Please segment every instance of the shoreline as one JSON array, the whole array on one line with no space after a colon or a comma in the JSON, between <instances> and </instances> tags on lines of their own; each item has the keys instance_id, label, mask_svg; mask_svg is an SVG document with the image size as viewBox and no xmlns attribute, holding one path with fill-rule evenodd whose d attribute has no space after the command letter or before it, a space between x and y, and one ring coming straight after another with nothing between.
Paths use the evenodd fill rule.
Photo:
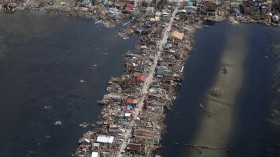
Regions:
<instances>
[{"instance_id":1,"label":"shoreline","mask_svg":"<svg viewBox=\"0 0 280 157\"><path fill-rule=\"evenodd\" d=\"M101 112L101 118L96 132L92 131L86 132L79 141L79 146L74 156L85 156L100 155L100 154L119 157L133 154L135 156L152 156L156 154L156 150L161 147L161 137L165 129L164 123L165 115L165 111L170 109L178 88L183 78L183 73L184 66L188 58L188 54L192 48L194 43L192 36L198 28L201 28L201 23L206 19L217 21L227 20L227 10L219 11L220 16L209 16L203 15L197 16L181 14L177 15L177 11L184 8L184 3L174 9L174 4L170 3L170 7L166 6L158 10L161 15L153 17L154 13L150 15L137 15L135 14L128 27L118 34L124 39L135 33L141 34L140 44L135 46L134 50L125 54L124 58L125 62L124 75L117 77L113 77L108 81L109 86L107 89L109 94L105 95L99 103L104 105ZM77 7L69 7L65 4L61 5L62 6L44 7L38 10L63 13L91 18L101 22L108 27L112 27L118 23L123 19L122 14L115 19L112 19L105 6L100 8L96 7L88 9L84 9L78 10ZM267 21L250 19L249 20L236 18L230 16L229 21L233 23L238 23L238 20L245 23L250 22L259 22L267 25ZM100 9L100 16L93 16L92 12ZM23 5L20 9L24 10L32 7ZM113 12L119 14L119 11ZM172 23L175 18L176 22Z\"/></svg>"}]
</instances>

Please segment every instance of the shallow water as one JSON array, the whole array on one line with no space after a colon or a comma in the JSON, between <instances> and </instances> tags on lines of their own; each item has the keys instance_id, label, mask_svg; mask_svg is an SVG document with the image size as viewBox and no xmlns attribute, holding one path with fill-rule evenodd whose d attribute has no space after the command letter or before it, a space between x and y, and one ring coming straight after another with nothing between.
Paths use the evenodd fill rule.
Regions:
<instances>
[{"instance_id":1,"label":"shallow water","mask_svg":"<svg viewBox=\"0 0 280 157\"><path fill-rule=\"evenodd\" d=\"M101 108L96 103L106 92L107 82L111 76L118 76L122 74L122 55L133 47L137 39L135 37L128 40L121 40L116 37L117 32L121 28L107 29L100 25L95 25L94 21L86 19L54 15L46 15L36 12L32 13L22 12L24 13L6 14L0 14L0 116L0 157L19 157L28 156L30 150L31 152L29 156L52 157L70 156L75 150L79 138L85 131L90 129L83 129L77 126L82 122L96 123ZM53 125L57 121L61 121L62 125Z\"/></svg>"},{"instance_id":2,"label":"shallow water","mask_svg":"<svg viewBox=\"0 0 280 157\"><path fill-rule=\"evenodd\" d=\"M208 29L201 29L196 32L195 37L196 44L186 65L184 73L185 76L178 94L178 98L174 103L174 111L171 111L167 117L167 132L164 136L163 145L164 146L162 154L169 157L174 156L178 157L189 156L214 156L210 154L220 154L217 156L229 156L248 157L279 156L280 147L276 145L279 143L279 124L268 122L271 111L271 99L275 99L278 95L271 92L272 85L271 79L272 75L276 69L275 64L280 61L273 56L273 52L279 52L279 46L275 46L275 41L280 34L279 28L274 28L256 24L242 25L231 25L224 23L217 23L213 26L209 26ZM228 67L230 73L231 67L240 60L235 55L244 55L244 61L242 61L242 73L238 74L241 82L232 81L231 84L225 78L225 83L230 84L230 88L241 85L241 88L233 92L237 95L232 96L234 104L223 103L219 102L231 89L225 89L222 93L221 98L215 98L220 105L214 108L230 107L231 114L228 123L229 127L226 127L217 117L225 113L216 111L204 100L209 98L209 91L218 79L216 78L222 71L223 66ZM188 144L206 146L212 148L222 148L229 147L228 151L221 149L210 150L206 149L201 149L197 150L193 148L175 144L172 142L177 142L181 144ZM228 51L228 46L232 52L239 49L245 53L228 54L233 56L228 58L230 64L219 64L223 59L224 54ZM242 43L234 48L229 46L236 44L234 40L240 40ZM204 111L199 107L201 102L204 106ZM211 141L211 138L217 140L223 140L223 142ZM208 133L204 130L213 130ZM210 120L212 125L207 124ZM227 42L234 39L232 43ZM200 139L204 137L208 139ZM223 82L218 83L223 85ZM215 128L220 128L215 131ZM241 45L245 43L243 47Z\"/></svg>"}]
</instances>

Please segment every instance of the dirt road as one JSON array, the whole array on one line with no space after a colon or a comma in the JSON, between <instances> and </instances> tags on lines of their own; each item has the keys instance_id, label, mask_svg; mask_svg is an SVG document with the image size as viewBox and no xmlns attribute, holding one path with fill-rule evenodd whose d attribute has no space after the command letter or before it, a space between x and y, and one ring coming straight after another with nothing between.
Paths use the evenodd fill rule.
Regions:
<instances>
[{"instance_id":1,"label":"dirt road","mask_svg":"<svg viewBox=\"0 0 280 157\"><path fill-rule=\"evenodd\" d=\"M147 77L143 87L142 92L141 94L144 95L140 98L139 102L136 107L134 112L133 117L128 129L127 128L124 137L124 142L121 144L119 153L118 153L117 157L122 157L122 154L121 154L127 146L128 141L130 134L131 136L132 127L134 124L134 122L137 118L139 114L142 109L144 103L144 99L148 91L148 89L150 85L153 81L155 70L156 67L158 62L159 56L161 55L163 47L163 45L167 43L167 41L169 34L165 33L159 45L159 50L156 55L154 59L154 61L150 71L148 77ZM180 5L180 3L178 3L176 8L175 9L165 30L165 32L169 32L171 29L172 24L174 20L176 14Z\"/></svg>"}]
</instances>

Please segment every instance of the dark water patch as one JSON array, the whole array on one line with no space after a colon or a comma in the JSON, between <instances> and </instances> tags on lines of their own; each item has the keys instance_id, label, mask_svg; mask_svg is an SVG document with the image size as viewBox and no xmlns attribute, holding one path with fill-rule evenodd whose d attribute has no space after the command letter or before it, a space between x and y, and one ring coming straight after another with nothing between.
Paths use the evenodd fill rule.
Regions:
<instances>
[{"instance_id":1,"label":"dark water patch","mask_svg":"<svg viewBox=\"0 0 280 157\"><path fill-rule=\"evenodd\" d=\"M87 129L82 129L78 127L79 124L85 122L95 123L100 112L100 107L96 103L106 92L107 82L111 76L118 76L122 74L122 54L131 49L135 43L137 37L126 40L117 39L116 35L120 27L113 29L108 29L100 25L95 25L93 21L87 19L53 15L45 15L38 13L21 12L13 14L5 15L1 14L0 19L0 39L1 43L0 50L0 113L1 117L0 122L0 156L7 157L27 156L29 150L35 153L31 155L43 157L70 156L75 150L78 139ZM53 125L57 121L61 121L63 125Z\"/></svg>"},{"instance_id":2,"label":"dark water patch","mask_svg":"<svg viewBox=\"0 0 280 157\"><path fill-rule=\"evenodd\" d=\"M271 68L270 63L273 61L270 59L271 53L269 49L272 43L271 40L274 35L280 36L273 28L267 27L261 25L253 24L247 26L251 32L251 36L248 40L249 53L245 62L244 68L245 72L244 84L239 93L239 95L237 98L237 103L234 112L235 129L236 131L232 138L234 142L232 142L233 152L234 156L242 156L246 157L250 156L254 157L261 156L273 156L275 155L267 151L272 143L271 139L275 138L275 135L271 134L270 124L267 122L269 115L269 108L270 104L269 102L270 88L270 84L269 77L271 74Z\"/></svg>"},{"instance_id":3,"label":"dark water patch","mask_svg":"<svg viewBox=\"0 0 280 157\"><path fill-rule=\"evenodd\" d=\"M280 45L280 41L279 36L280 30L275 28L274 31L277 31L270 39L271 46L268 50L270 55L269 58L268 62L267 62L270 68L269 83L270 87L268 93L271 93L268 95L269 105L269 116L267 121L268 125L269 134L272 136L268 137L267 141L270 141L267 143L266 152L267 154L271 154L271 156L280 156L280 147L279 142L280 144L280 132L279 134L280 126L280 89Z\"/></svg>"},{"instance_id":4,"label":"dark water patch","mask_svg":"<svg viewBox=\"0 0 280 157\"><path fill-rule=\"evenodd\" d=\"M205 20L205 22L204 20L202 24L205 25L214 26L216 23L216 21L209 20Z\"/></svg>"},{"instance_id":5,"label":"dark water patch","mask_svg":"<svg viewBox=\"0 0 280 157\"><path fill-rule=\"evenodd\" d=\"M244 66L244 76L243 85L237 97L236 103L234 109L234 126L235 132L233 136L233 141L239 141L232 145L235 149L233 151L235 155L240 156L263 156L261 146L265 138L263 135L265 135L264 131L265 111L266 107L265 102L265 97L267 82L266 80L267 76L267 68L265 64L266 48L267 42L267 27L260 25L252 24L247 26L250 35L247 35L247 39L246 44L248 48L248 54Z\"/></svg>"},{"instance_id":6,"label":"dark water patch","mask_svg":"<svg viewBox=\"0 0 280 157\"><path fill-rule=\"evenodd\" d=\"M185 69L185 78L179 91L178 97L175 103L175 110L170 113L167 118L167 133L164 138L163 156L185 156L187 152L196 150L171 143L175 141L181 144L194 144L190 142L194 139L202 116L205 116L200 111L199 103L205 95L205 90L207 90L212 82L217 72L221 70L217 63L223 49L224 41L225 37L235 34L244 37L248 51L248 55L245 61L244 68L245 73L244 78L243 85L238 94L236 102L234 105L233 127L231 137L232 142L229 145L229 155L241 157L244 156L279 156L280 149L279 145L280 139L279 128L279 119L275 112L279 111L279 85L280 71L279 56L279 28L273 28L255 24L233 26L229 27L224 24L220 24L210 27L202 32L198 31L195 37L196 45L188 62ZM218 29L221 33L216 34L214 39L207 35L211 30ZM211 56L205 55L205 51L210 52Z\"/></svg>"},{"instance_id":7,"label":"dark water patch","mask_svg":"<svg viewBox=\"0 0 280 157\"><path fill-rule=\"evenodd\" d=\"M163 155L169 157L174 156L178 157L181 156L185 156L186 147L184 147L173 144L174 141L183 144L189 143L194 137L194 135L197 130L202 117L205 116L209 116L209 114L201 113L201 109L199 104L202 103L201 100L206 91L213 82L215 77L220 70L218 66L219 65L218 61L223 51L225 43L225 37L228 25L229 24L223 23L216 23L215 27L210 26L206 29L199 29L196 33L194 38L196 43L194 49L190 52L191 56L185 65L184 75L184 79L181 87L178 93L177 98L174 103L174 111L170 112L167 117L167 132L164 137L163 145L164 145L163 151Z\"/></svg>"}]
</instances>

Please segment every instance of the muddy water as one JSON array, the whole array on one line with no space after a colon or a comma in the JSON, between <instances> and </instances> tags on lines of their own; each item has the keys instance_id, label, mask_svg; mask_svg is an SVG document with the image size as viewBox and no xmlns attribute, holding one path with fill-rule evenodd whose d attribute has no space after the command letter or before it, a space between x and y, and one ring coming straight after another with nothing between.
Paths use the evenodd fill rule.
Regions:
<instances>
[{"instance_id":1,"label":"muddy water","mask_svg":"<svg viewBox=\"0 0 280 157\"><path fill-rule=\"evenodd\" d=\"M122 54L131 49L135 43L137 39L125 40L120 40L116 38L117 31L121 28L111 29L107 29L99 25L95 25L93 21L87 19L50 15L46 15L38 13L17 13L13 14L0 14L0 117L0 157L23 157L27 156L54 157L66 157L71 155L75 150L77 142L82 133L89 129L83 129L77 126L83 122L96 123L100 111L100 107L95 102L103 96L106 92L107 82L111 76L119 76L122 72ZM61 121L62 125L53 125L57 121Z\"/></svg>"},{"instance_id":2,"label":"muddy water","mask_svg":"<svg viewBox=\"0 0 280 157\"><path fill-rule=\"evenodd\" d=\"M279 48L275 41L280 34L279 28L273 28L255 24L245 25L229 25L225 23L219 23L206 29L198 31L195 36L196 45L186 66L185 71L185 77L173 110L167 118L167 124L168 128L165 136L163 154L165 156L188 156L193 157L200 156L211 157L242 156L246 157L267 156L279 156L279 139L274 139L279 137L279 122L275 116L271 116L272 110L280 106L275 101L279 99L279 93L275 90L271 80L275 75L276 68L279 61L275 56L279 56ZM211 149L193 148L174 144L174 142L185 144L204 146ZM211 95L214 90L217 94L216 96ZM274 107L272 107L272 99L274 102Z\"/></svg>"}]
</instances>

